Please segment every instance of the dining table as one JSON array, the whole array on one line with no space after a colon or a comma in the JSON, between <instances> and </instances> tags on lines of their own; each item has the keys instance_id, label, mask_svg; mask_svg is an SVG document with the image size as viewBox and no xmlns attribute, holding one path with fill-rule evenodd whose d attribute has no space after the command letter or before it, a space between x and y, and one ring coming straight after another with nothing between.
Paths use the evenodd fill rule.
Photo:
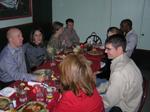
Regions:
<instances>
[{"instance_id":1,"label":"dining table","mask_svg":"<svg viewBox=\"0 0 150 112\"><path fill-rule=\"evenodd\" d=\"M40 83L41 87L45 89L42 92L44 97L42 101L46 106L45 106L48 111L47 112L52 110L53 108L58 102L61 96L60 88L56 85L56 81L58 81L60 77L61 74L58 67L61 60L45 60L42 64L37 67L33 69L33 72L37 70L44 69L51 69L49 70L53 71L53 75L48 82L48 84L46 81L46 84L50 87L54 87L55 89L52 93L52 98L47 103L46 96L47 92L47 88L45 87L44 87L44 83ZM20 110L22 108L29 102L37 101L36 96L37 93L35 89L36 84L34 85L30 85L30 83L25 81L21 81L19 80L10 85L10 87L14 88L17 91L12 94L12 95L8 97L11 101L15 100L15 104L16 102L14 109L16 110ZM99 71L101 68L101 61L104 56L104 50L102 49L97 49L95 50L102 53L100 54L94 54L87 52L89 51L84 51L84 49L82 46L81 50L83 51L79 53L87 58L87 60L91 61L91 67L93 71L94 72ZM18 93L18 87L20 86L23 85L23 87L26 92L26 94L27 98L25 102L21 102L20 99L20 97ZM65 56L71 53L73 53L73 51L71 52L65 53L61 53L58 55L65 55ZM54 77L54 81L53 79Z\"/></svg>"}]
</instances>

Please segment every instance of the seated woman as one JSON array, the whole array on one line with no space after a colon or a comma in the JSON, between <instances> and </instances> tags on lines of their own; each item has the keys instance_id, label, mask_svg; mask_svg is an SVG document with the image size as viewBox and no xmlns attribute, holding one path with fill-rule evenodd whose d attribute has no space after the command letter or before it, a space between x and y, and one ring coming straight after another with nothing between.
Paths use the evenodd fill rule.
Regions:
<instances>
[{"instance_id":1,"label":"seated woman","mask_svg":"<svg viewBox=\"0 0 150 112\"><path fill-rule=\"evenodd\" d=\"M61 51L62 47L62 42L60 38L60 36L63 32L63 23L57 21L53 23L52 26L52 35L49 41L47 46L49 54L51 52L53 51L51 51L52 49L57 52Z\"/></svg>"},{"instance_id":2,"label":"seated woman","mask_svg":"<svg viewBox=\"0 0 150 112\"><path fill-rule=\"evenodd\" d=\"M85 57L81 55L78 55L70 54L61 62L59 68L60 68L61 76L62 93L62 97L61 98L54 108L53 111L54 112L104 112L104 107L101 96L98 93L95 86L95 78L92 72L89 61L87 61Z\"/></svg>"},{"instance_id":3,"label":"seated woman","mask_svg":"<svg viewBox=\"0 0 150 112\"><path fill-rule=\"evenodd\" d=\"M31 31L30 36L30 42L25 44L23 47L24 47L25 54L26 58L27 66L29 70L34 67L38 66L43 62L47 55L46 48L44 45L43 40L44 38L42 29L38 27L37 27Z\"/></svg>"}]
</instances>

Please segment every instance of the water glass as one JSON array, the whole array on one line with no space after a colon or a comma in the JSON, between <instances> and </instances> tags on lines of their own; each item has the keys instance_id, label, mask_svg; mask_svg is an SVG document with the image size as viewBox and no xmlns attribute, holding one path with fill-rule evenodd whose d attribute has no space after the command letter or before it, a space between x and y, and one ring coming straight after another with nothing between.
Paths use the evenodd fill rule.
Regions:
<instances>
[{"instance_id":1,"label":"water glass","mask_svg":"<svg viewBox=\"0 0 150 112\"><path fill-rule=\"evenodd\" d=\"M44 100L44 88L43 87L39 85L35 85L34 87L36 92L36 101L40 101L43 102Z\"/></svg>"},{"instance_id":2,"label":"water glass","mask_svg":"<svg viewBox=\"0 0 150 112\"><path fill-rule=\"evenodd\" d=\"M20 88L19 91L18 95L19 93L18 97L19 95L19 101L22 103L24 103L28 100L27 95L27 91L22 88Z\"/></svg>"}]
</instances>

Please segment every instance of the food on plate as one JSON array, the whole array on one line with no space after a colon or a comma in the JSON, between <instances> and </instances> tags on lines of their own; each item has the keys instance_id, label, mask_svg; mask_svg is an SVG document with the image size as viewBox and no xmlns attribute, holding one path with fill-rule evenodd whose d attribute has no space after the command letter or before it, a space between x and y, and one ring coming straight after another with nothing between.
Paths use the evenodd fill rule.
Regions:
<instances>
[{"instance_id":1,"label":"food on plate","mask_svg":"<svg viewBox=\"0 0 150 112\"><path fill-rule=\"evenodd\" d=\"M63 54L64 55L59 55L55 56L55 60L57 61L61 61L67 56Z\"/></svg>"},{"instance_id":2,"label":"food on plate","mask_svg":"<svg viewBox=\"0 0 150 112\"><path fill-rule=\"evenodd\" d=\"M30 90L30 88L26 86L24 89L25 90Z\"/></svg>"},{"instance_id":3,"label":"food on plate","mask_svg":"<svg viewBox=\"0 0 150 112\"><path fill-rule=\"evenodd\" d=\"M92 51L95 52L97 51L96 48L93 48Z\"/></svg>"},{"instance_id":4,"label":"food on plate","mask_svg":"<svg viewBox=\"0 0 150 112\"><path fill-rule=\"evenodd\" d=\"M35 71L34 70L33 74L36 75L44 76L51 75L51 72L53 72L49 69L40 69Z\"/></svg>"},{"instance_id":5,"label":"food on plate","mask_svg":"<svg viewBox=\"0 0 150 112\"><path fill-rule=\"evenodd\" d=\"M41 102L32 101L34 102L30 102L28 103L19 110L18 112L48 112L48 110L46 108L45 104Z\"/></svg>"},{"instance_id":6,"label":"food on plate","mask_svg":"<svg viewBox=\"0 0 150 112\"><path fill-rule=\"evenodd\" d=\"M5 97L0 97L0 109L4 110L9 106L10 100L9 98Z\"/></svg>"},{"instance_id":7,"label":"food on plate","mask_svg":"<svg viewBox=\"0 0 150 112\"><path fill-rule=\"evenodd\" d=\"M57 79L54 75L53 73L51 76L52 81L53 80L57 80Z\"/></svg>"},{"instance_id":8,"label":"food on plate","mask_svg":"<svg viewBox=\"0 0 150 112\"><path fill-rule=\"evenodd\" d=\"M21 82L20 85L21 86L25 86L25 83Z\"/></svg>"},{"instance_id":9,"label":"food on plate","mask_svg":"<svg viewBox=\"0 0 150 112\"><path fill-rule=\"evenodd\" d=\"M94 48L90 51L88 51L88 54L93 55L102 55L104 53L100 51L99 51L95 48Z\"/></svg>"}]
</instances>

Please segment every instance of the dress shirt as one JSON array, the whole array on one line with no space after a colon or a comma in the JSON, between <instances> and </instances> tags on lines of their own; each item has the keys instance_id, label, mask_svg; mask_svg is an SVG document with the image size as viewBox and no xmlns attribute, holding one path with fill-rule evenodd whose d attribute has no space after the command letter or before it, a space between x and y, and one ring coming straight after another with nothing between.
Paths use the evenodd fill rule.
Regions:
<instances>
[{"instance_id":1,"label":"dress shirt","mask_svg":"<svg viewBox=\"0 0 150 112\"><path fill-rule=\"evenodd\" d=\"M79 40L80 41L78 36L75 30L73 29L71 30L67 28L64 28L64 31L62 35L61 34L61 39L64 40L65 40L67 48L68 47L70 47L74 44L79 44Z\"/></svg>"},{"instance_id":2,"label":"dress shirt","mask_svg":"<svg viewBox=\"0 0 150 112\"><path fill-rule=\"evenodd\" d=\"M132 30L130 31L126 34L126 38L125 36L127 42L126 53L128 57L131 57L132 54L137 45L138 39L138 35L134 32L136 31Z\"/></svg>"},{"instance_id":3,"label":"dress shirt","mask_svg":"<svg viewBox=\"0 0 150 112\"><path fill-rule=\"evenodd\" d=\"M141 73L139 69L136 65L129 57L124 54L112 60L111 69L110 79L109 80L109 84L105 95L103 95L103 99L105 108L110 108L114 106L117 106L121 108L123 112L137 112L137 110L139 106L141 99L143 91L142 85L143 81L143 79Z\"/></svg>"},{"instance_id":4,"label":"dress shirt","mask_svg":"<svg viewBox=\"0 0 150 112\"><path fill-rule=\"evenodd\" d=\"M67 91L62 94L62 97L56 106L55 106L53 111L51 112L104 112L104 107L101 96L100 97L96 89L94 89L94 92L92 96L87 96L84 92L80 92L79 95L76 96L72 91Z\"/></svg>"},{"instance_id":5,"label":"dress shirt","mask_svg":"<svg viewBox=\"0 0 150 112\"><path fill-rule=\"evenodd\" d=\"M3 82L8 82L18 80L24 80L26 81L31 80L35 80L35 76L31 76L33 75L27 73L26 65L24 57L24 53L22 49L22 47L18 48L12 48L9 44L1 51L0 58L0 80Z\"/></svg>"}]
</instances>

